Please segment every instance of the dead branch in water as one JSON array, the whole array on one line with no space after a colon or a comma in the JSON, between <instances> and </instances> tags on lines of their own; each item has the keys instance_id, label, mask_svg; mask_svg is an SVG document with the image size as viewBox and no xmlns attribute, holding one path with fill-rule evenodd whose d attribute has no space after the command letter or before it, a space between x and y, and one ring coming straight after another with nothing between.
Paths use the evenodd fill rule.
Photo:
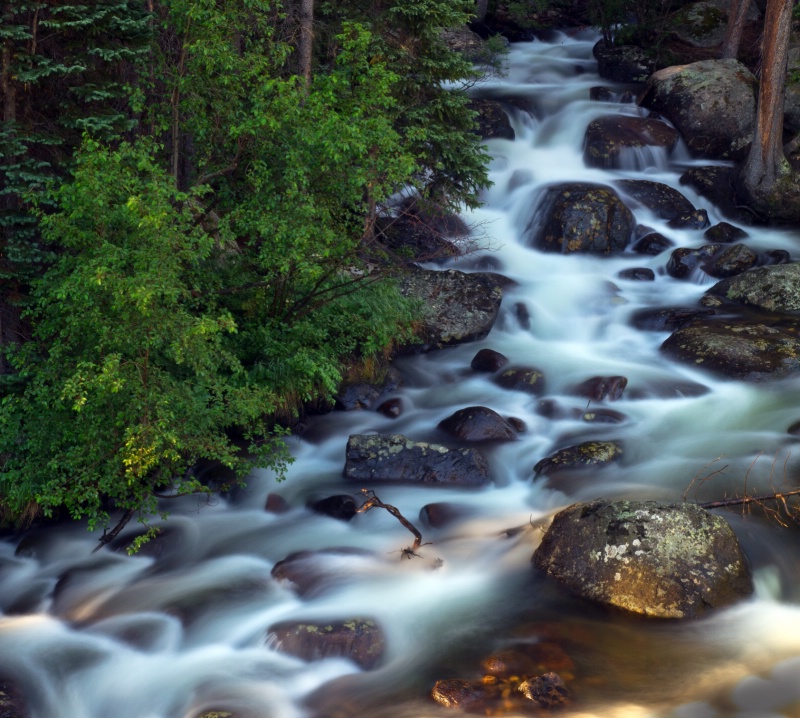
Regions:
<instances>
[{"instance_id":1,"label":"dead branch in water","mask_svg":"<svg viewBox=\"0 0 800 718\"><path fill-rule=\"evenodd\" d=\"M414 551L422 545L422 536L420 532L411 522L407 520L397 508L391 505L383 503L375 494L373 490L363 489L361 491L367 498L364 504L356 510L356 513L365 513L372 508L376 507L384 509L397 518L399 522L415 536L415 540L411 549L403 549L402 553L404 558L410 558L413 556L419 556Z\"/></svg>"}]
</instances>

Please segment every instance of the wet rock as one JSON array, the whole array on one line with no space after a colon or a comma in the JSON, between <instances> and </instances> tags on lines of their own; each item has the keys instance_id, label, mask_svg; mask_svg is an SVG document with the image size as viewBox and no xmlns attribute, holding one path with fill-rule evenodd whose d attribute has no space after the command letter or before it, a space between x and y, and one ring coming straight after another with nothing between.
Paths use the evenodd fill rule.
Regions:
<instances>
[{"instance_id":1,"label":"wet rock","mask_svg":"<svg viewBox=\"0 0 800 718\"><path fill-rule=\"evenodd\" d=\"M674 250L671 255L666 266L666 270L669 275L677 279L686 279L691 277L695 269L699 268L702 269L706 261L710 260L723 248L719 245L705 245L699 248L690 248L682 247Z\"/></svg>"},{"instance_id":2,"label":"wet rock","mask_svg":"<svg viewBox=\"0 0 800 718\"><path fill-rule=\"evenodd\" d=\"M545 382L543 373L537 369L529 367L513 367L503 371L494 378L494 383L506 389L523 392L537 396L541 395L545 389Z\"/></svg>"},{"instance_id":3,"label":"wet rock","mask_svg":"<svg viewBox=\"0 0 800 718\"><path fill-rule=\"evenodd\" d=\"M727 216L739 222L747 224L752 223L752 215L740 207L736 198L735 184L738 170L729 167L707 166L690 168L682 174L679 180L680 184L690 186L703 197L712 203Z\"/></svg>"},{"instance_id":4,"label":"wet rock","mask_svg":"<svg viewBox=\"0 0 800 718\"><path fill-rule=\"evenodd\" d=\"M749 236L747 232L727 222L723 221L708 228L704 233L704 237L713 243L720 243L729 244L745 238Z\"/></svg>"},{"instance_id":5,"label":"wet rock","mask_svg":"<svg viewBox=\"0 0 800 718\"><path fill-rule=\"evenodd\" d=\"M275 624L268 629L267 636L268 644L274 644L277 650L287 653L306 661L314 661L334 657L342 657L351 660L364 670L374 669L380 664L385 652L385 641L382 629L374 620L366 618L354 618L349 620L312 622L300 621L287 621Z\"/></svg>"},{"instance_id":6,"label":"wet rock","mask_svg":"<svg viewBox=\"0 0 800 718\"><path fill-rule=\"evenodd\" d=\"M593 53L598 62L598 71L601 77L615 82L628 83L634 82L638 83L645 82L655 69L654 59L646 56L641 48L630 45L613 45L601 40L593 47Z\"/></svg>"},{"instance_id":7,"label":"wet rock","mask_svg":"<svg viewBox=\"0 0 800 718\"><path fill-rule=\"evenodd\" d=\"M641 101L642 105L663 114L678 130L693 154L714 159L737 160L745 157L752 138L755 120L757 80L745 66L732 59L700 61L692 64L672 66L653 73L649 78Z\"/></svg>"},{"instance_id":8,"label":"wet rock","mask_svg":"<svg viewBox=\"0 0 800 718\"><path fill-rule=\"evenodd\" d=\"M236 714L225 710L212 710L210 711L206 711L196 717L198 718L237 718ZM4 717L0 712L0 718L4 718Z\"/></svg>"},{"instance_id":9,"label":"wet rock","mask_svg":"<svg viewBox=\"0 0 800 718\"><path fill-rule=\"evenodd\" d=\"M0 718L28 718L29 714L28 708L22 692L17 683L12 680L0 677Z\"/></svg>"},{"instance_id":10,"label":"wet rock","mask_svg":"<svg viewBox=\"0 0 800 718\"><path fill-rule=\"evenodd\" d=\"M590 88L589 95L590 101L611 102L615 100L615 93L609 88L605 86L595 86Z\"/></svg>"},{"instance_id":11,"label":"wet rock","mask_svg":"<svg viewBox=\"0 0 800 718\"><path fill-rule=\"evenodd\" d=\"M601 401L607 398L610 401L616 401L621 398L628 382L627 378L623 376L597 376L589 379L576 386L572 387L571 391L579 396L584 397L592 401Z\"/></svg>"},{"instance_id":12,"label":"wet rock","mask_svg":"<svg viewBox=\"0 0 800 718\"><path fill-rule=\"evenodd\" d=\"M562 471L580 470L607 466L619 460L623 454L623 449L618 443L611 441L590 441L561 449L539 461L534 467L534 478L541 476L549 476Z\"/></svg>"},{"instance_id":13,"label":"wet rock","mask_svg":"<svg viewBox=\"0 0 800 718\"><path fill-rule=\"evenodd\" d=\"M584 160L587 166L608 169L614 169L630 166L630 158L627 150L648 147L655 147L671 152L677 144L679 137L677 131L665 123L658 120L627 115L616 114L598 117L589 123L584 137Z\"/></svg>"},{"instance_id":14,"label":"wet rock","mask_svg":"<svg viewBox=\"0 0 800 718\"><path fill-rule=\"evenodd\" d=\"M482 339L489 333L497 317L503 294L500 281L496 276L486 273L474 273L468 274L454 270L439 271L431 270L416 270L400 277L398 281L402 293L406 296L419 299L426 308L420 333L424 338L424 344L412 346L407 349L424 351Z\"/></svg>"},{"instance_id":15,"label":"wet rock","mask_svg":"<svg viewBox=\"0 0 800 718\"><path fill-rule=\"evenodd\" d=\"M514 304L514 314L521 328L529 330L531 326L530 314L527 307L524 303L518 302Z\"/></svg>"},{"instance_id":16,"label":"wet rock","mask_svg":"<svg viewBox=\"0 0 800 718\"><path fill-rule=\"evenodd\" d=\"M347 444L344 475L347 479L360 482L388 481L406 483L424 483L474 487L485 485L489 480L489 469L485 458L474 449L461 448L453 449L441 445L412 441L400 434L385 435L351 435Z\"/></svg>"},{"instance_id":17,"label":"wet rock","mask_svg":"<svg viewBox=\"0 0 800 718\"><path fill-rule=\"evenodd\" d=\"M469 103L470 108L477 113L477 132L481 138L486 139L495 138L515 140L515 132L501 102L486 98L472 99Z\"/></svg>"},{"instance_id":18,"label":"wet rock","mask_svg":"<svg viewBox=\"0 0 800 718\"><path fill-rule=\"evenodd\" d=\"M800 263L785 264L755 268L737 276L721 280L706 292L706 297L720 297L726 301L769 311L795 313L800 312Z\"/></svg>"},{"instance_id":19,"label":"wet rock","mask_svg":"<svg viewBox=\"0 0 800 718\"><path fill-rule=\"evenodd\" d=\"M566 705L569 701L569 694L563 681L555 672L550 672L522 682L518 689L526 698L542 708L551 709Z\"/></svg>"},{"instance_id":20,"label":"wet rock","mask_svg":"<svg viewBox=\"0 0 800 718\"><path fill-rule=\"evenodd\" d=\"M534 643L520 643L494 653L482 660L481 667L488 674L501 679L510 679L516 677L536 676L549 671L571 671L575 667L573 661L560 645L552 641L538 641Z\"/></svg>"},{"instance_id":21,"label":"wet rock","mask_svg":"<svg viewBox=\"0 0 800 718\"><path fill-rule=\"evenodd\" d=\"M397 418L402 414L403 406L402 400L398 398L392 398L394 399L389 399L379 405L375 410L380 413L389 418Z\"/></svg>"},{"instance_id":22,"label":"wet rock","mask_svg":"<svg viewBox=\"0 0 800 718\"><path fill-rule=\"evenodd\" d=\"M655 281L655 274L652 269L648 268L637 267L635 268L630 268L620 271L617 276L621 279L636 281Z\"/></svg>"},{"instance_id":23,"label":"wet rock","mask_svg":"<svg viewBox=\"0 0 800 718\"><path fill-rule=\"evenodd\" d=\"M638 329L648 331L671 331L687 325L699 318L710 316L714 314L716 310L710 309L660 308L662 309L645 309L635 312L632 318L632 325Z\"/></svg>"},{"instance_id":24,"label":"wet rock","mask_svg":"<svg viewBox=\"0 0 800 718\"><path fill-rule=\"evenodd\" d=\"M631 198L638 205L646 208L659 218L665 220L669 220L682 215L688 215L695 211L695 207L683 194L671 187L662 183L647 180L628 179L615 181L614 185L620 189L626 196Z\"/></svg>"},{"instance_id":25,"label":"wet rock","mask_svg":"<svg viewBox=\"0 0 800 718\"><path fill-rule=\"evenodd\" d=\"M625 414L610 409L600 408L584 411L581 415L581 419L587 423L600 424L620 424L625 422L629 419Z\"/></svg>"},{"instance_id":26,"label":"wet rock","mask_svg":"<svg viewBox=\"0 0 800 718\"><path fill-rule=\"evenodd\" d=\"M343 494L330 496L320 499L312 499L307 502L307 507L313 512L346 522L349 521L355 516L357 507L354 499L351 495Z\"/></svg>"},{"instance_id":27,"label":"wet rock","mask_svg":"<svg viewBox=\"0 0 800 718\"><path fill-rule=\"evenodd\" d=\"M564 253L585 253L605 255L621 253L627 247L635 225L633 216L614 190L608 187L586 183L561 183L550 187L546 190L534 216L526 231L532 245L543 251Z\"/></svg>"},{"instance_id":28,"label":"wet rock","mask_svg":"<svg viewBox=\"0 0 800 718\"><path fill-rule=\"evenodd\" d=\"M669 220L667 224L670 228L677 229L699 230L708 227L710 223L705 209L699 209L686 213L682 213Z\"/></svg>"},{"instance_id":29,"label":"wet rock","mask_svg":"<svg viewBox=\"0 0 800 718\"><path fill-rule=\"evenodd\" d=\"M516 432L509 422L493 410L482 406L473 406L459 410L439 423L438 427L459 441L468 442L501 441L513 440L517 438Z\"/></svg>"},{"instance_id":30,"label":"wet rock","mask_svg":"<svg viewBox=\"0 0 800 718\"><path fill-rule=\"evenodd\" d=\"M673 247L673 242L658 232L653 232L643 237L633 245L633 250L640 254L655 256Z\"/></svg>"},{"instance_id":31,"label":"wet rock","mask_svg":"<svg viewBox=\"0 0 800 718\"><path fill-rule=\"evenodd\" d=\"M597 500L570 506L556 515L533 558L536 567L584 598L636 613L659 618L692 618L704 615L713 609L729 605L750 595L752 591L752 582L747 563L730 525L722 518L691 504L662 504L654 502Z\"/></svg>"},{"instance_id":32,"label":"wet rock","mask_svg":"<svg viewBox=\"0 0 800 718\"><path fill-rule=\"evenodd\" d=\"M424 526L435 529L444 527L462 519L472 514L473 512L472 508L466 505L449 502L435 502L424 505L420 511L419 517L420 521Z\"/></svg>"},{"instance_id":33,"label":"wet rock","mask_svg":"<svg viewBox=\"0 0 800 718\"><path fill-rule=\"evenodd\" d=\"M499 352L486 348L479 350L473 358L470 366L474 371L485 372L494 372L498 371L509 364L509 359Z\"/></svg>"},{"instance_id":34,"label":"wet rock","mask_svg":"<svg viewBox=\"0 0 800 718\"><path fill-rule=\"evenodd\" d=\"M734 244L723 248L711 258L703 263L703 268L706 273L713 277L721 279L736 276L755 266L758 260L758 254L744 244Z\"/></svg>"},{"instance_id":35,"label":"wet rock","mask_svg":"<svg viewBox=\"0 0 800 718\"><path fill-rule=\"evenodd\" d=\"M787 429L787 433L793 436L800 436L800 420L790 425Z\"/></svg>"},{"instance_id":36,"label":"wet rock","mask_svg":"<svg viewBox=\"0 0 800 718\"><path fill-rule=\"evenodd\" d=\"M272 492L267 495L265 506L265 511L269 513L281 514L289 511L290 507L286 499L278 494Z\"/></svg>"},{"instance_id":37,"label":"wet rock","mask_svg":"<svg viewBox=\"0 0 800 718\"><path fill-rule=\"evenodd\" d=\"M677 330L661 345L661 351L673 359L735 379L757 381L786 376L800 370L800 339L795 331L751 321L737 321L733 322L701 320Z\"/></svg>"},{"instance_id":38,"label":"wet rock","mask_svg":"<svg viewBox=\"0 0 800 718\"><path fill-rule=\"evenodd\" d=\"M500 698L502 690L501 686L480 681L454 678L436 681L431 693L432 699L437 703L448 708L458 708L466 712L484 711Z\"/></svg>"},{"instance_id":39,"label":"wet rock","mask_svg":"<svg viewBox=\"0 0 800 718\"><path fill-rule=\"evenodd\" d=\"M402 377L396 369L390 367L385 373L381 380L376 382L345 382L339 388L335 396L335 405L337 409L346 411L370 409L384 396L397 390L402 384Z\"/></svg>"},{"instance_id":40,"label":"wet rock","mask_svg":"<svg viewBox=\"0 0 800 718\"><path fill-rule=\"evenodd\" d=\"M709 48L721 45L725 37L728 15L714 3L702 1L689 4L680 10L672 22L676 36L681 40L696 47Z\"/></svg>"},{"instance_id":41,"label":"wet rock","mask_svg":"<svg viewBox=\"0 0 800 718\"><path fill-rule=\"evenodd\" d=\"M362 572L366 568L376 565L381 561L378 556L368 551L350 547L337 547L313 551L301 551L293 553L275 564L271 572L272 579L287 584L301 597L312 597L350 580L353 575Z\"/></svg>"},{"instance_id":42,"label":"wet rock","mask_svg":"<svg viewBox=\"0 0 800 718\"><path fill-rule=\"evenodd\" d=\"M786 250L770 250L761 254L759 258L759 264L766 266L781 264L787 264L791 262L791 257Z\"/></svg>"}]
</instances>

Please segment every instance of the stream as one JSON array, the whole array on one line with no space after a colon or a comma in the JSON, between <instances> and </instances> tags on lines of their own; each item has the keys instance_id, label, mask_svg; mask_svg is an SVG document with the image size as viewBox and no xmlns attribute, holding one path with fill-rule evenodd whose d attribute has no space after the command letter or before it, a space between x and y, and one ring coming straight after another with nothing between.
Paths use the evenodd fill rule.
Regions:
<instances>
[{"instance_id":1,"label":"stream","mask_svg":"<svg viewBox=\"0 0 800 718\"><path fill-rule=\"evenodd\" d=\"M463 214L484 247L446 266L464 271L496 271L509 279L498 320L486 340L395 361L405 383L395 394L404 409L397 419L372 411L338 412L309 419L303 433L288 439L295 460L284 483L262 470L229 496L209 500L188 497L170 504L165 534L136 556L107 548L92 554L98 537L79 525L45 529L0 544L0 672L22 687L32 718L193 718L213 710L240 718L436 718L460 713L431 701L432 684L443 678L480 679L484 657L516 642L551 645L573 702L557 714L569 718L687 718L800 716L800 557L797 528L739 508L719 512L730 521L752 566L756 587L753 598L694 622L652 621L608 611L572 597L534 571L530 561L547 517L570 503L599 497L706 501L798 482L798 441L786 430L800 419L800 377L759 385L726 380L665 358L658 350L668 333L633 328L633 314L649 307L693 306L714 280L704 275L677 281L663 271L669 252L654 257L629 251L610 258L542 253L526 245L523 236L545 186L564 180L608 184L620 178L649 179L677 188L697 207L707 209L712 225L726 218L678 179L694 161L685 150L630 152L627 170L588 169L583 162L583 135L590 120L611 112L645 114L636 104L590 101L589 89L600 84L624 92L598 77L592 51L596 36L588 31L511 45L507 73L480 86L482 95L508 99L516 140L489 139L491 181L482 208ZM412 536L392 515L376 508L344 522L306 510L309 498L359 492L342 478L346 442L350 434L400 433L416 441L449 442L436 425L458 409L476 404L522 420L527 427L518 440L480 448L489 461L493 483L484 490L382 485L368 486L422 530L424 544L408 557ZM341 657L306 663L278 650L267 629L281 620L337 621L363 616L373 618L385 633L386 653L378 668L366 672ZM532 466L556 449L592 439L620 441L626 453L614 469L534 479ZM537 366L547 379L543 398L501 388L469 366L481 348L496 349L516 364ZM616 423L586 422L587 401L570 388L594 376L625 376L629 382L621 400L601 405L622 414ZM326 570L305 594L270 577L274 565L294 552L327 550L318 563ZM749 227L746 243L758 252L783 248L797 261L797 231ZM686 248L707 244L702 231L673 229L646 210L634 209L637 220ZM440 502L450 505L459 518L435 529L419 520L421 507ZM644 266L656 272L654 282L619 279L620 270ZM269 493L283 497L290 510L277 514L263 510Z\"/></svg>"}]
</instances>

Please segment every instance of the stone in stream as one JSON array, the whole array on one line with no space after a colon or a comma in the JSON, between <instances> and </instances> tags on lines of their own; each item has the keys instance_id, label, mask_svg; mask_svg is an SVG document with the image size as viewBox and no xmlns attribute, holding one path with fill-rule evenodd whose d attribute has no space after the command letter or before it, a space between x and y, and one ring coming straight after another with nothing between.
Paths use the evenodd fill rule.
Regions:
<instances>
[{"instance_id":1,"label":"stone in stream","mask_svg":"<svg viewBox=\"0 0 800 718\"><path fill-rule=\"evenodd\" d=\"M706 291L706 298L721 298L728 302L773 312L800 313L800 262L755 268L731 278L724 279Z\"/></svg>"},{"instance_id":2,"label":"stone in stream","mask_svg":"<svg viewBox=\"0 0 800 718\"><path fill-rule=\"evenodd\" d=\"M540 370L530 367L513 367L503 371L493 378L494 383L506 389L523 392L537 396L541 395L545 389L544 375Z\"/></svg>"},{"instance_id":3,"label":"stone in stream","mask_svg":"<svg viewBox=\"0 0 800 718\"><path fill-rule=\"evenodd\" d=\"M512 126L507 113L500 101L487 98L476 98L469 101L469 108L476 112L477 132L482 139L497 138L511 140L515 140L515 132Z\"/></svg>"},{"instance_id":4,"label":"stone in stream","mask_svg":"<svg viewBox=\"0 0 800 718\"><path fill-rule=\"evenodd\" d=\"M581 253L612 255L623 252L631 239L635 225L633 215L613 189L602 185L578 182L568 182L554 185L546 189L525 232L531 245L539 250L564 254Z\"/></svg>"},{"instance_id":5,"label":"stone in stream","mask_svg":"<svg viewBox=\"0 0 800 718\"><path fill-rule=\"evenodd\" d=\"M616 401L621 399L628 382L627 378L623 376L596 376L590 378L579 384L570 388L570 392L586 398L592 401L601 401L607 398L610 401Z\"/></svg>"},{"instance_id":6,"label":"stone in stream","mask_svg":"<svg viewBox=\"0 0 800 718\"><path fill-rule=\"evenodd\" d=\"M462 442L507 441L517 439L517 432L510 422L493 410L482 406L471 406L457 411L439 423L438 427L451 436Z\"/></svg>"},{"instance_id":7,"label":"stone in stream","mask_svg":"<svg viewBox=\"0 0 800 718\"><path fill-rule=\"evenodd\" d=\"M622 270L616 275L621 279L636 281L655 281L655 274L651 268L636 267Z\"/></svg>"},{"instance_id":8,"label":"stone in stream","mask_svg":"<svg viewBox=\"0 0 800 718\"><path fill-rule=\"evenodd\" d=\"M643 615L660 618L694 618L747 597L752 593L753 585L747 562L731 527L724 519L690 503L666 504L649 501L596 501L573 504L557 514L532 558L536 567L583 598Z\"/></svg>"},{"instance_id":9,"label":"stone in stream","mask_svg":"<svg viewBox=\"0 0 800 718\"><path fill-rule=\"evenodd\" d=\"M380 664L385 652L385 640L383 631L374 620L366 618L353 618L348 620L330 621L285 621L272 625L267 632L267 645L274 645L276 649L307 661L314 661L334 657L341 657L351 660L364 670L374 669Z\"/></svg>"},{"instance_id":10,"label":"stone in stream","mask_svg":"<svg viewBox=\"0 0 800 718\"><path fill-rule=\"evenodd\" d=\"M317 499L313 498L308 500L305 506L315 513L323 515L346 522L351 520L355 516L357 507L353 496L346 494L339 494Z\"/></svg>"},{"instance_id":11,"label":"stone in stream","mask_svg":"<svg viewBox=\"0 0 800 718\"><path fill-rule=\"evenodd\" d=\"M499 352L488 348L485 348L478 351L472 360L470 366L474 371L483 372L494 372L498 371L509 364L509 359Z\"/></svg>"},{"instance_id":12,"label":"stone in stream","mask_svg":"<svg viewBox=\"0 0 800 718\"><path fill-rule=\"evenodd\" d=\"M618 45L601 40L593 46L593 53L598 62L598 72L601 77L615 82L628 83L644 83L655 69L655 61L650 57L639 47L631 45Z\"/></svg>"},{"instance_id":13,"label":"stone in stream","mask_svg":"<svg viewBox=\"0 0 800 718\"><path fill-rule=\"evenodd\" d=\"M584 160L587 166L605 169L618 169L624 166L627 150L648 147L662 148L670 152L674 149L679 139L678 131L659 120L628 115L614 114L598 117L590 122L585 133L584 144Z\"/></svg>"},{"instance_id":14,"label":"stone in stream","mask_svg":"<svg viewBox=\"0 0 800 718\"><path fill-rule=\"evenodd\" d=\"M471 448L449 448L438 444L415 442L400 434L385 435L351 435L347 443L344 476L351 481L364 482L385 481L407 483L419 483L469 487L481 487L490 481L488 464L482 454Z\"/></svg>"},{"instance_id":15,"label":"stone in stream","mask_svg":"<svg viewBox=\"0 0 800 718\"><path fill-rule=\"evenodd\" d=\"M712 277L720 279L736 276L754 267L758 261L758 256L755 251L743 244L739 243L726 246L719 251L710 259L703 263L703 270Z\"/></svg>"},{"instance_id":16,"label":"stone in stream","mask_svg":"<svg viewBox=\"0 0 800 718\"><path fill-rule=\"evenodd\" d=\"M29 714L21 689L14 681L4 678L0 678L0 718L27 718Z\"/></svg>"},{"instance_id":17,"label":"stone in stream","mask_svg":"<svg viewBox=\"0 0 800 718\"><path fill-rule=\"evenodd\" d=\"M627 179L614 181L614 186L621 190L624 196L631 199L634 204L634 210L638 206L644 207L653 213L658 218L664 220L670 220L681 215L690 213L696 210L693 204L679 191L665 184L649 180Z\"/></svg>"},{"instance_id":18,"label":"stone in stream","mask_svg":"<svg viewBox=\"0 0 800 718\"><path fill-rule=\"evenodd\" d=\"M348 581L353 577L374 570L383 570L387 561L384 557L363 549L348 547L333 547L314 551L301 551L290 554L275 564L271 572L271 577L276 581L289 587L300 596L306 598L317 596L325 591L336 587Z\"/></svg>"},{"instance_id":19,"label":"stone in stream","mask_svg":"<svg viewBox=\"0 0 800 718\"><path fill-rule=\"evenodd\" d=\"M534 467L534 478L541 476L548 476L563 471L581 470L604 467L617 461L623 456L623 449L618 443L611 441L588 441L575 446L571 446L561 449L539 461Z\"/></svg>"},{"instance_id":20,"label":"stone in stream","mask_svg":"<svg viewBox=\"0 0 800 718\"><path fill-rule=\"evenodd\" d=\"M727 222L723 221L708 228L704 233L704 237L712 243L720 243L729 244L748 237L748 233L740 228L733 225Z\"/></svg>"}]
</instances>

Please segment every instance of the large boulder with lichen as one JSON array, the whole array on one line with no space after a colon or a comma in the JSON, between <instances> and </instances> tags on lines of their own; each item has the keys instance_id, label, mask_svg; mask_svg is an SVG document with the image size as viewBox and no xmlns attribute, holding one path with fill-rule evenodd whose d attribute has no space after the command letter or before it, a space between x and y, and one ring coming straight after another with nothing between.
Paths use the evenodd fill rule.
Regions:
<instances>
[{"instance_id":1,"label":"large boulder with lichen","mask_svg":"<svg viewBox=\"0 0 800 718\"><path fill-rule=\"evenodd\" d=\"M361 483L381 481L475 487L485 485L489 480L489 468L485 457L473 448L450 448L438 444L413 441L400 434L380 435L350 435L347 445L344 478Z\"/></svg>"},{"instance_id":2,"label":"large boulder with lichen","mask_svg":"<svg viewBox=\"0 0 800 718\"><path fill-rule=\"evenodd\" d=\"M583 253L599 255L613 255L623 252L631 239L635 224L633 215L613 189L607 186L577 182L567 182L548 187L541 198L526 231L529 242L539 250L564 254Z\"/></svg>"},{"instance_id":3,"label":"large boulder with lichen","mask_svg":"<svg viewBox=\"0 0 800 718\"><path fill-rule=\"evenodd\" d=\"M717 283L707 291L703 303L707 305L716 304L712 299L717 298L735 304L766 310L771 312L800 313L800 263L795 262L787 264L759 267L721 281Z\"/></svg>"},{"instance_id":4,"label":"large boulder with lichen","mask_svg":"<svg viewBox=\"0 0 800 718\"><path fill-rule=\"evenodd\" d=\"M629 168L640 168L642 149L653 148L669 153L675 148L679 139L677 130L657 119L627 115L615 114L601 116L591 121L587 127L584 139L584 160L587 166L606 169Z\"/></svg>"},{"instance_id":5,"label":"large boulder with lichen","mask_svg":"<svg viewBox=\"0 0 800 718\"><path fill-rule=\"evenodd\" d=\"M668 67L651 74L639 103L664 115L677 129L694 155L721 160L737 160L746 157L754 132L757 89L757 80L745 66L733 59L719 59Z\"/></svg>"},{"instance_id":6,"label":"large boulder with lichen","mask_svg":"<svg viewBox=\"0 0 800 718\"><path fill-rule=\"evenodd\" d=\"M421 325L417 333L422 342L407 348L411 350L424 351L480 340L487 336L497 318L503 294L500 277L487 273L466 273L454 270L439 271L417 269L401 276L398 280L401 294L420 301L422 308Z\"/></svg>"},{"instance_id":7,"label":"large boulder with lichen","mask_svg":"<svg viewBox=\"0 0 800 718\"><path fill-rule=\"evenodd\" d=\"M652 57L648 57L642 48L632 45L625 45L609 43L604 40L599 40L593 48L593 53L598 63L598 72L601 77L615 82L628 83L644 83L655 68L655 62Z\"/></svg>"},{"instance_id":8,"label":"large boulder with lichen","mask_svg":"<svg viewBox=\"0 0 800 718\"><path fill-rule=\"evenodd\" d=\"M595 500L571 505L555 516L532 560L536 567L583 598L643 615L660 618L693 618L703 616L713 609L730 605L750 595L753 589L749 568L733 530L724 519L690 503L664 504L655 502Z\"/></svg>"},{"instance_id":9,"label":"large boulder with lichen","mask_svg":"<svg viewBox=\"0 0 800 718\"><path fill-rule=\"evenodd\" d=\"M790 319L782 323L774 323L769 320L764 321L733 319L704 319L695 321L678 329L661 344L661 351L672 359L734 379L750 381L759 381L781 378L800 371L800 322Z\"/></svg>"}]
</instances>

